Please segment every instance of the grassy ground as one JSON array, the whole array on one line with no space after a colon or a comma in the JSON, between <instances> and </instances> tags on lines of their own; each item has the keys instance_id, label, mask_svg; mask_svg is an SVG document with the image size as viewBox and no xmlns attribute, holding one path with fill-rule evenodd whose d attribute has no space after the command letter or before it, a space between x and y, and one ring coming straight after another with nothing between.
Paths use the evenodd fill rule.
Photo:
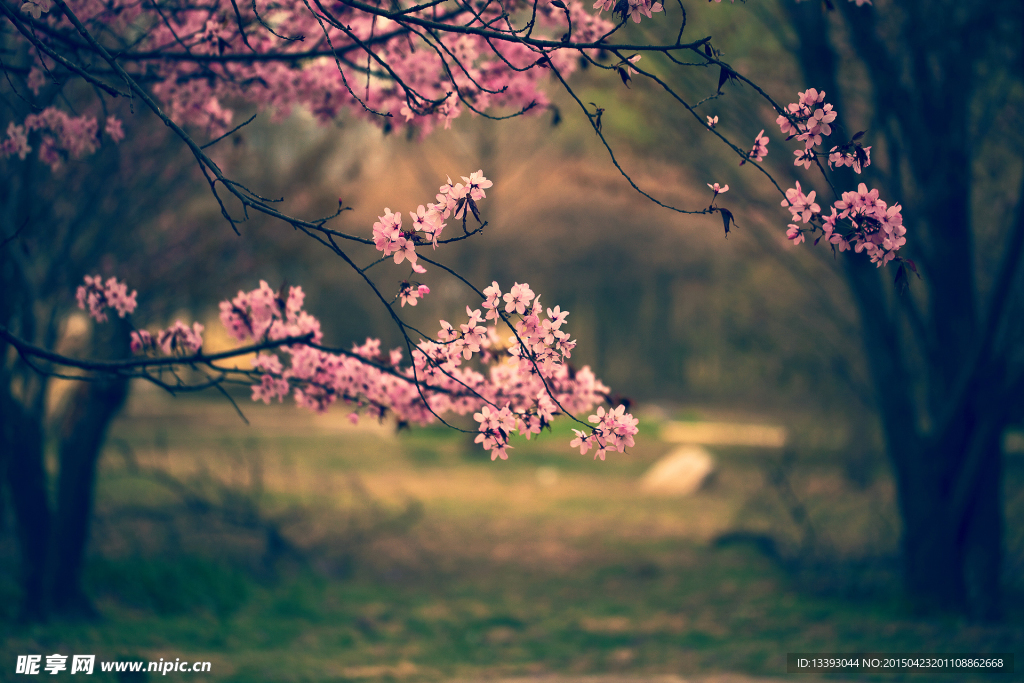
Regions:
<instances>
[{"instance_id":1,"label":"grassy ground","mask_svg":"<svg viewBox=\"0 0 1024 683\"><path fill-rule=\"evenodd\" d=\"M492 463L462 434L437 428L402 433L367 423L352 427L342 418L243 405L253 425L246 427L226 403L174 402L152 395L134 403L130 416L118 421L104 456L88 585L101 617L97 620L24 627L10 625L15 593L12 570L3 573L0 679L11 678L16 654L96 654L98 658L209 660L213 674L168 674L194 681L471 680L547 675L694 676L728 671L757 676L784 676L786 652L921 652L1024 651L1021 613L997 628L911 617L898 599L894 564L896 529L891 487L883 473L874 473L863 487L851 485L827 448L798 451L787 466L774 451L715 447L718 470L707 487L684 499L646 495L635 482L671 445L659 442L657 423L648 421L633 453L596 463L569 451L567 424L535 443L518 442L509 462ZM5 566L14 559L9 532L3 541ZM801 505L810 517L810 526L792 521ZM966 680L947 673L935 680Z\"/></svg>"}]
</instances>

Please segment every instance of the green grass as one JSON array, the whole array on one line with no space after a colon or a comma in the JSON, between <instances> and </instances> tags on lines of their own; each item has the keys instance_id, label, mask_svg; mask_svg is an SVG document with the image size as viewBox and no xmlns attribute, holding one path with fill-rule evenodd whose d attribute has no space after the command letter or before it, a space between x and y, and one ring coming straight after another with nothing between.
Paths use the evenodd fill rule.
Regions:
<instances>
[{"instance_id":1,"label":"green grass","mask_svg":"<svg viewBox=\"0 0 1024 683\"><path fill-rule=\"evenodd\" d=\"M882 476L865 492L846 486L835 462L815 452L802 453L791 478L826 540L820 558L799 567L767 557L746 542L719 548L711 539L735 528L773 533L787 554L800 537L761 475L769 454L747 449L716 449L720 470L710 486L685 499L645 496L634 484L645 469L671 447L644 436L631 454L596 463L567 449L570 425L561 423L537 442L516 442L509 461L493 463L476 455L467 435L436 428L401 433L354 430L326 433L299 424L288 433L257 431L263 413L250 410L253 429L180 416L163 422L159 438L146 420L123 420L117 425L101 471L95 539L86 581L102 617L94 621L59 621L27 627L10 623L16 591L11 572L0 574L0 605L7 618L0 628L0 680L11 679L15 655L62 653L212 661L213 674L168 674L191 681L460 680L544 674L702 674L728 672L783 677L786 652L926 652L1021 651L1024 637L1019 610L1007 626L982 627L951 619L917 620L904 610L892 580L893 538L878 517L892 516L891 488ZM144 473L154 468L171 474L214 512L187 506L173 489ZM295 552L267 550L269 529L280 532ZM863 554L883 558L873 565L854 562ZM880 579L868 581L862 573L878 570ZM914 681L955 679L914 675Z\"/></svg>"}]
</instances>

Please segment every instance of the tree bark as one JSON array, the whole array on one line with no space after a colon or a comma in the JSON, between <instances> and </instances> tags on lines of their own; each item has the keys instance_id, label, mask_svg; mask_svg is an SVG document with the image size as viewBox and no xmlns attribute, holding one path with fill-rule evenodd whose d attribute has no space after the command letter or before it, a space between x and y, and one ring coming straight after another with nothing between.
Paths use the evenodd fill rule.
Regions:
<instances>
[{"instance_id":1,"label":"tree bark","mask_svg":"<svg viewBox=\"0 0 1024 683\"><path fill-rule=\"evenodd\" d=\"M897 467L900 504L904 524L903 545L905 588L912 605L917 611L926 613L953 612L984 620L999 619L1002 615L1001 569L1003 548L1002 437L1006 424L1002 416L980 416L972 409L967 409L954 419L958 424L944 431L946 438L934 439L932 447L923 449L917 463L905 462Z\"/></svg>"},{"instance_id":2,"label":"tree bark","mask_svg":"<svg viewBox=\"0 0 1024 683\"><path fill-rule=\"evenodd\" d=\"M97 465L110 423L122 407L128 395L128 380L124 378L111 378L105 380L81 384L76 389L73 400L63 418L59 438L60 471L58 485L51 557L50 586L51 607L57 613L76 616L92 616L94 610L83 589L82 578L89 528L93 512Z\"/></svg>"},{"instance_id":3,"label":"tree bark","mask_svg":"<svg viewBox=\"0 0 1024 683\"><path fill-rule=\"evenodd\" d=\"M14 521L21 558L21 582L23 593L18 618L28 621L39 621L46 613L45 581L51 522L46 473L44 463L44 437L42 421L9 393L9 387L4 385L0 399L0 428L3 448L7 454L4 474L14 513Z\"/></svg>"}]
</instances>

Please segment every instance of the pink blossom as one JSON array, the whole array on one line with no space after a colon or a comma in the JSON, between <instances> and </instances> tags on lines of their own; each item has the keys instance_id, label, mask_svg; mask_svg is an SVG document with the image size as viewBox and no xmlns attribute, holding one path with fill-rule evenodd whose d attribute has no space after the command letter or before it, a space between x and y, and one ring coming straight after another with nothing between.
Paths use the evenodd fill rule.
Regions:
<instances>
[{"instance_id":1,"label":"pink blossom","mask_svg":"<svg viewBox=\"0 0 1024 683\"><path fill-rule=\"evenodd\" d=\"M787 238L791 240L794 245L800 244L805 241L805 237L800 227L794 224L789 224L788 229L786 234Z\"/></svg>"},{"instance_id":2,"label":"pink blossom","mask_svg":"<svg viewBox=\"0 0 1024 683\"><path fill-rule=\"evenodd\" d=\"M755 161L762 161L767 154L767 145L769 141L768 137L764 135L764 130L762 129L755 139L752 150L748 154L748 158Z\"/></svg>"},{"instance_id":3,"label":"pink blossom","mask_svg":"<svg viewBox=\"0 0 1024 683\"><path fill-rule=\"evenodd\" d=\"M417 306L418 300L430 292L430 288L423 284L415 286L407 282L403 282L399 295L402 308L407 304L411 306Z\"/></svg>"},{"instance_id":4,"label":"pink blossom","mask_svg":"<svg viewBox=\"0 0 1024 683\"><path fill-rule=\"evenodd\" d=\"M48 12L52 6L51 0L29 0L22 5L21 10L26 13L30 14L35 19L40 19L41 15Z\"/></svg>"},{"instance_id":5,"label":"pink blossom","mask_svg":"<svg viewBox=\"0 0 1024 683\"><path fill-rule=\"evenodd\" d=\"M111 276L104 284L100 275L83 277L85 284L77 288L76 295L77 304L80 309L88 311L89 316L98 322L106 322L108 318L105 310L112 307L122 319L137 308L137 292L133 290L131 294L127 294L127 286Z\"/></svg>"},{"instance_id":6,"label":"pink blossom","mask_svg":"<svg viewBox=\"0 0 1024 683\"><path fill-rule=\"evenodd\" d=\"M111 115L107 117L105 127L104 129L107 135L116 143L121 141L125 136L123 129L122 122L117 118Z\"/></svg>"},{"instance_id":7,"label":"pink blossom","mask_svg":"<svg viewBox=\"0 0 1024 683\"><path fill-rule=\"evenodd\" d=\"M148 331L142 330L130 332L130 348L133 353L138 353L142 351L149 351L156 348L156 344L151 334Z\"/></svg>"},{"instance_id":8,"label":"pink blossom","mask_svg":"<svg viewBox=\"0 0 1024 683\"><path fill-rule=\"evenodd\" d=\"M188 355L198 352L202 345L202 339L201 334L205 327L196 321L190 328L179 320L169 328L158 333L156 343L165 355L181 354Z\"/></svg>"},{"instance_id":9,"label":"pink blossom","mask_svg":"<svg viewBox=\"0 0 1024 683\"><path fill-rule=\"evenodd\" d=\"M807 223L811 218L812 215L820 212L820 206L814 202L816 193L815 191L811 191L809 195L805 195L802 190L798 180L793 188L788 189L785 194L786 198L781 202L781 206L788 207L794 220L800 219L803 223Z\"/></svg>"},{"instance_id":10,"label":"pink blossom","mask_svg":"<svg viewBox=\"0 0 1024 683\"><path fill-rule=\"evenodd\" d=\"M506 303L505 310L506 313L517 313L521 315L525 313L527 307L534 298L534 294L527 284L523 284L515 283L509 292L504 295L503 299Z\"/></svg>"},{"instance_id":11,"label":"pink blossom","mask_svg":"<svg viewBox=\"0 0 1024 683\"><path fill-rule=\"evenodd\" d=\"M462 177L462 180L465 181L469 196L475 201L480 201L486 197L484 190L491 187L494 183L483 176L482 169L474 173L471 173L470 177Z\"/></svg>"},{"instance_id":12,"label":"pink blossom","mask_svg":"<svg viewBox=\"0 0 1024 683\"><path fill-rule=\"evenodd\" d=\"M841 251L851 247L856 253L866 252L873 263L880 267L896 258L896 253L906 242L900 204L889 206L879 198L878 189L869 190L864 183L860 183L856 192L844 192L841 199L834 203L831 216L826 220L824 228L831 244L836 244ZM844 233L840 231L840 223L843 219L853 228Z\"/></svg>"},{"instance_id":13,"label":"pink blossom","mask_svg":"<svg viewBox=\"0 0 1024 683\"><path fill-rule=\"evenodd\" d=\"M835 146L830 150L829 157L829 165L838 167L849 166L859 175L862 171L862 167L867 167L871 164L870 154L871 146L863 147L855 143L852 145L847 145L842 148Z\"/></svg>"},{"instance_id":14,"label":"pink blossom","mask_svg":"<svg viewBox=\"0 0 1024 683\"><path fill-rule=\"evenodd\" d=\"M789 103L785 109L785 113L778 116L776 120L782 132L789 138L795 137L804 143L806 152L810 152L814 146L821 144L822 138L831 134L831 123L838 117L832 105L824 103L825 93L812 88L798 94L798 103ZM804 163L804 157L798 157L798 164Z\"/></svg>"}]
</instances>

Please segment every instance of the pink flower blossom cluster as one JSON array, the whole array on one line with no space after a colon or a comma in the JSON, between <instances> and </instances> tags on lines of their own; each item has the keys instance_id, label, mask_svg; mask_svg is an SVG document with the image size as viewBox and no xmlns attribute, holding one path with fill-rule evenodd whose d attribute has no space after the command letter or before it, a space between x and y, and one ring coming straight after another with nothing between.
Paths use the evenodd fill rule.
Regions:
<instances>
[{"instance_id":1,"label":"pink flower blossom cluster","mask_svg":"<svg viewBox=\"0 0 1024 683\"><path fill-rule=\"evenodd\" d=\"M779 116L776 121L787 140L795 138L804 143L804 150L795 150L796 159L794 164L809 168L816 155L813 148L821 143L823 138L831 135L832 129L830 124L835 120L837 115L831 104L824 104L825 92L812 88L799 94L798 102L787 105L785 113Z\"/></svg>"},{"instance_id":2,"label":"pink flower blossom cluster","mask_svg":"<svg viewBox=\"0 0 1024 683\"><path fill-rule=\"evenodd\" d=\"M833 203L830 215L823 215L814 190L806 194L797 181L794 187L786 190L781 205L789 209L792 222L787 227L786 237L795 244L804 243L807 233L813 233L820 228L828 242L841 252L852 249L857 253L867 253L873 263L880 267L898 258L896 253L906 242L900 204L889 205L878 198L878 189L868 190L864 183L859 184L857 192L844 192L841 199ZM783 133L804 143L804 149L796 151L796 164L808 168L818 155L814 148L822 143L822 138L832 133L831 125L837 116L831 105L824 102L825 94L812 88L800 93L798 102L789 104L784 115L778 117L777 122ZM831 148L828 157L829 168L849 166L858 174L870 163L870 148L860 144L863 132L855 134L849 143Z\"/></svg>"},{"instance_id":3,"label":"pink flower blossom cluster","mask_svg":"<svg viewBox=\"0 0 1024 683\"><path fill-rule=\"evenodd\" d=\"M621 14L624 19L631 19L636 23L640 23L642 17L652 18L652 13L664 11L662 3L649 0L597 0L592 7L601 11L616 12Z\"/></svg>"},{"instance_id":4,"label":"pink flower blossom cluster","mask_svg":"<svg viewBox=\"0 0 1024 683\"><path fill-rule=\"evenodd\" d=\"M494 283L489 312L496 312L498 299L505 302L505 316L519 316L513 325L515 332L504 344L496 325L485 326L481 310L466 309L467 321L456 326L442 319L436 340L422 340L413 348L411 365L401 365L402 351L394 348L384 357L379 339L371 339L347 352L336 352L301 343L286 345L274 353L261 352L252 363L260 379L253 387L253 399L268 402L292 394L298 405L322 412L338 400L377 418L390 412L403 422L427 425L444 412L473 413L480 424L477 439L495 458L506 458L511 434L537 435L558 413L586 411L607 398L609 389L596 379L588 367L575 372L564 362L575 345L560 328L568 314L557 307L546 311L526 284L517 284L504 297ZM221 303L221 319L232 336L242 341L274 341L309 334L316 345L320 339L320 323L302 309L301 289L293 287L285 300L262 281L259 288ZM480 366L468 364L475 358Z\"/></svg>"},{"instance_id":5,"label":"pink flower blossom cluster","mask_svg":"<svg viewBox=\"0 0 1024 683\"><path fill-rule=\"evenodd\" d=\"M504 295L496 282L488 288L482 310L466 308L467 320L456 327L443 319L436 340L422 340L412 348L412 363L402 365L402 349L393 349L384 357L379 339L370 339L346 352L321 348L320 321L303 310L304 294L300 287L290 287L286 297L263 281L258 288L220 303L220 318L231 337L244 343L285 342L271 351L260 351L252 361L253 374L252 399L269 403L291 395L299 406L322 412L338 400L378 419L391 412L401 422L429 424L444 412L472 413L479 424L476 442L491 452L492 459L506 459L510 436L517 433L529 437L540 433L558 415L589 411L609 397L609 388L596 379L588 366L576 371L566 362L576 344L562 328L569 313L558 308L545 308L527 283L517 283ZM602 406L589 419L595 425L589 436L579 430L572 446L595 445L602 460L606 450L622 451L633 444L637 421L620 406L607 414ZM201 352L203 326L196 322L190 327L180 321L156 334L141 329L131 333L131 350L185 356ZM106 320L106 307L125 313L135 310L135 291L128 297L125 285L111 278L104 284L98 276L87 276L77 295L80 306L98 320ZM498 321L509 324L515 332L504 341L498 330Z\"/></svg>"},{"instance_id":6,"label":"pink flower blossom cluster","mask_svg":"<svg viewBox=\"0 0 1024 683\"><path fill-rule=\"evenodd\" d=\"M900 204L889 205L879 198L879 192L876 188L869 191L865 183L860 183L856 192L843 192L842 199L834 203L830 215L823 218L823 228L827 239L841 251L853 248L856 253L866 252L873 263L883 266L895 258L896 253L906 242ZM846 219L853 227L852 231L844 235L837 231L837 221Z\"/></svg>"},{"instance_id":7,"label":"pink flower blossom cluster","mask_svg":"<svg viewBox=\"0 0 1024 683\"><path fill-rule=\"evenodd\" d=\"M520 10L521 3L450 4L424 3L416 10L413 3L373 4L373 11L338 2L318 4L264 0L238 4L230 0L213 0L204 3L166 2L157 7L150 3L110 0L106 2L71 2L72 9L85 26L99 26L112 35L124 37L127 52L149 55L143 71L152 91L171 118L217 136L231 128L235 105L252 105L283 120L296 108L304 109L323 122L334 120L345 110L390 129L412 126L425 133L440 124L447 128L463 112L543 112L550 102L543 87L552 66L565 77L580 68L579 52L571 47L538 48L516 41L499 41L461 29L469 27L509 31L508 14ZM530 21L532 37L542 39L565 35L568 42L594 43L614 28L612 23L586 9L581 0L559 0L558 6L541 2ZM53 0L27 0L21 10L52 30L75 32L61 11L50 11ZM37 93L54 62L31 50L30 85ZM662 7L647 0L627 0L634 22ZM420 22L450 24L454 30L425 30Z\"/></svg>"},{"instance_id":8,"label":"pink flower blossom cluster","mask_svg":"<svg viewBox=\"0 0 1024 683\"><path fill-rule=\"evenodd\" d=\"M130 346L133 353L148 352L159 349L164 355L191 355L199 352L203 344L202 335L205 326L195 321L190 329L185 323L178 320L168 329L158 331L155 338L150 332L143 330L137 330L130 333Z\"/></svg>"},{"instance_id":9,"label":"pink flower blossom cluster","mask_svg":"<svg viewBox=\"0 0 1024 683\"><path fill-rule=\"evenodd\" d=\"M235 298L220 303L220 319L231 337L239 341L253 340L258 341L278 340L310 334L313 342L319 343L322 338L319 321L303 310L305 295L301 287L290 287L286 299L274 291L264 280L258 288L249 292L239 291Z\"/></svg>"},{"instance_id":10,"label":"pink flower blossom cluster","mask_svg":"<svg viewBox=\"0 0 1024 683\"><path fill-rule=\"evenodd\" d=\"M39 157L56 171L66 158L80 158L94 152L99 142L97 120L90 116L72 116L54 107L47 107L38 113L28 115L21 125L10 122L6 131L7 135L0 143L0 159L16 155L23 160L32 150L28 136L33 130L40 133ZM107 118L106 133L116 142L124 137L120 121L111 116Z\"/></svg>"},{"instance_id":11,"label":"pink flower blossom cluster","mask_svg":"<svg viewBox=\"0 0 1024 683\"><path fill-rule=\"evenodd\" d=\"M880 198L877 188L869 191L865 183L860 183L856 192L844 192L841 199L833 203L829 216L819 216L821 209L815 201L815 191L804 194L798 181L795 187L787 190L782 205L788 207L794 220L806 224L815 220L819 220L826 239L841 252L852 248L857 253L865 252L877 266L883 266L896 258L896 253L906 242L900 204L890 206ZM795 223L790 223L786 235L795 245L805 241L805 232L814 232L815 226L805 228Z\"/></svg>"},{"instance_id":12,"label":"pink flower blossom cluster","mask_svg":"<svg viewBox=\"0 0 1024 683\"><path fill-rule=\"evenodd\" d=\"M137 291L127 294L127 284L118 282L116 278L111 277L104 283L101 276L86 276L84 279L85 284L78 287L76 293L76 298L79 308L88 312L89 316L98 322L104 322L108 320L107 309L113 308L122 319L137 308Z\"/></svg>"},{"instance_id":13,"label":"pink flower blossom cluster","mask_svg":"<svg viewBox=\"0 0 1024 683\"><path fill-rule=\"evenodd\" d=\"M434 203L419 206L415 212L409 212L412 222L410 230L402 228L402 215L385 208L385 212L372 227L374 245L385 257L393 255L395 264L400 264L407 259L414 272L425 273L427 269L417 264L416 245L432 244L436 250L438 238L447 225L444 221L449 218L464 219L469 211L479 218L477 203L486 197L485 190L494 185L479 170L468 177L462 177L463 183L453 183L449 177L446 184L440 187ZM429 288L422 286L416 290L405 288L401 292L403 306L407 303L415 306L415 300L429 292Z\"/></svg>"},{"instance_id":14,"label":"pink flower blossom cluster","mask_svg":"<svg viewBox=\"0 0 1024 683\"><path fill-rule=\"evenodd\" d=\"M839 168L846 166L850 167L858 174L862 173L862 168L870 166L871 162L870 155L871 146L864 147L855 142L841 146L833 146L829 154L828 161L830 168L834 166Z\"/></svg>"},{"instance_id":15,"label":"pink flower blossom cluster","mask_svg":"<svg viewBox=\"0 0 1024 683\"><path fill-rule=\"evenodd\" d=\"M820 206L815 202L816 192L812 190L809 194L804 194L799 181L796 181L795 187L786 190L785 199L782 200L781 205L788 208L794 221L800 220L803 223L808 223L811 219L813 215L820 212Z\"/></svg>"},{"instance_id":16,"label":"pink flower blossom cluster","mask_svg":"<svg viewBox=\"0 0 1024 683\"><path fill-rule=\"evenodd\" d=\"M572 429L577 437L570 443L570 447L580 447L580 454L585 454L593 447L598 447L593 458L604 460L608 451L624 452L626 448L634 445L634 437L638 432L638 420L630 414L625 412L625 406L621 405L607 413L603 407L598 407L596 414L589 416L588 420L596 425L590 434L580 430Z\"/></svg>"}]
</instances>

